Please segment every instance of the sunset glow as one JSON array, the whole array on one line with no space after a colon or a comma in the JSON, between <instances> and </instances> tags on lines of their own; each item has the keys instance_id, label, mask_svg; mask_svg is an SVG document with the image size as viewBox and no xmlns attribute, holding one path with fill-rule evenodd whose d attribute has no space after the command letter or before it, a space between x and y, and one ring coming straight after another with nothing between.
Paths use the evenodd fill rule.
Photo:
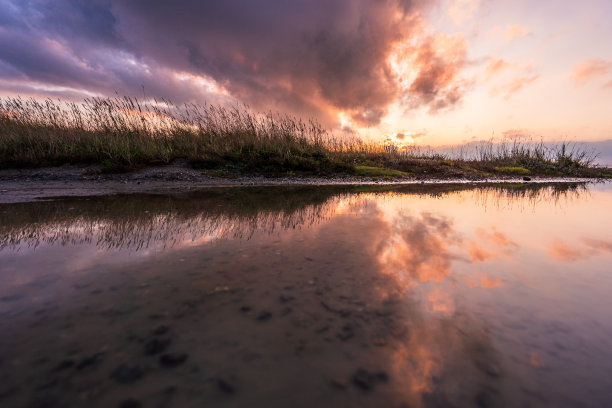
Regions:
<instances>
[{"instance_id":1,"label":"sunset glow","mask_svg":"<svg viewBox=\"0 0 612 408\"><path fill-rule=\"evenodd\" d=\"M177 103L205 102L227 104L245 103L259 111L273 110L319 120L336 135L346 134L403 145L453 145L505 135L522 135L537 140L601 141L612 138L612 50L607 39L612 38L612 2L601 0L573 1L393 0L374 2L363 0L314 1L308 2L269 0L255 2L236 0L220 2L95 0L86 2L37 0L28 2L9 0L0 4L0 96L60 97L75 100L93 96L131 95L146 98L164 98Z\"/></svg>"}]
</instances>

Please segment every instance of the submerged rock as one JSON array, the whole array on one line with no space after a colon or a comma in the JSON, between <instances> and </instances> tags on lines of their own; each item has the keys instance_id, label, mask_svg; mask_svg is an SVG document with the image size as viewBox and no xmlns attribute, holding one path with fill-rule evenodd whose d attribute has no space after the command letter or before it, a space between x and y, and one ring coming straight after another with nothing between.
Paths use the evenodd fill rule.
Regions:
<instances>
[{"instance_id":1,"label":"submerged rock","mask_svg":"<svg viewBox=\"0 0 612 408\"><path fill-rule=\"evenodd\" d=\"M121 408L138 408L142 407L142 403L140 401L133 399L130 398L123 401L119 406Z\"/></svg>"},{"instance_id":2,"label":"submerged rock","mask_svg":"<svg viewBox=\"0 0 612 408\"><path fill-rule=\"evenodd\" d=\"M161 335L165 334L169 331L169 327L165 325L160 325L155 329L153 330L153 334L157 335Z\"/></svg>"},{"instance_id":3,"label":"submerged rock","mask_svg":"<svg viewBox=\"0 0 612 408\"><path fill-rule=\"evenodd\" d=\"M123 363L117 367L112 371L110 376L118 382L121 383L130 383L136 381L142 377L143 373L142 369L138 365L130 363Z\"/></svg>"},{"instance_id":4,"label":"submerged rock","mask_svg":"<svg viewBox=\"0 0 612 408\"><path fill-rule=\"evenodd\" d=\"M88 357L83 358L77 365L76 368L77 370L81 370L94 367L96 366L104 359L105 353L101 352L92 355Z\"/></svg>"},{"instance_id":5,"label":"submerged rock","mask_svg":"<svg viewBox=\"0 0 612 408\"><path fill-rule=\"evenodd\" d=\"M216 381L217 386L219 390L227 394L232 394L236 391L233 385L227 381L219 377Z\"/></svg>"},{"instance_id":6,"label":"submerged rock","mask_svg":"<svg viewBox=\"0 0 612 408\"><path fill-rule=\"evenodd\" d=\"M269 320L272 316L272 314L271 313L267 311L264 311L258 315L257 320L260 321L265 321Z\"/></svg>"},{"instance_id":7,"label":"submerged rock","mask_svg":"<svg viewBox=\"0 0 612 408\"><path fill-rule=\"evenodd\" d=\"M170 345L171 341L169 338L154 338L150 340L145 344L144 351L145 355L155 355L160 353L166 350L169 345Z\"/></svg>"},{"instance_id":8,"label":"submerged rock","mask_svg":"<svg viewBox=\"0 0 612 408\"><path fill-rule=\"evenodd\" d=\"M176 367L182 364L187 360L188 356L186 353L167 353L160 356L159 361L160 365L167 368L171 368Z\"/></svg>"}]
</instances>

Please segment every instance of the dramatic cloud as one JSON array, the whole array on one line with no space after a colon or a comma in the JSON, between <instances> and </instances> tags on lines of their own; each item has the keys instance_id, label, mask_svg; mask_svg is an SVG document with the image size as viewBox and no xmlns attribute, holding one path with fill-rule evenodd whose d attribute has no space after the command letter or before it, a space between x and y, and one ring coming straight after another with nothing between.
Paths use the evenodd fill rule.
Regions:
<instances>
[{"instance_id":1,"label":"dramatic cloud","mask_svg":"<svg viewBox=\"0 0 612 408\"><path fill-rule=\"evenodd\" d=\"M590 80L602 77L612 73L612 61L609 61L601 59L592 59L588 60L582 61L574 65L572 69L572 76L576 84L583 85L590 81ZM612 83L611 79L610 81L603 86L605 87Z\"/></svg>"},{"instance_id":2,"label":"dramatic cloud","mask_svg":"<svg viewBox=\"0 0 612 408\"><path fill-rule=\"evenodd\" d=\"M410 101L410 108L427 107L433 113L460 101L463 91L455 83L465 58L466 46L460 38L425 32L420 13L431 0L350 0L301 2L278 0L229 0L221 2L186 0L171 2L156 0L29 1L25 2L13 0L0 4L0 86L12 92L44 93L48 91L108 95L116 92L133 94L143 92L148 96L167 97L176 102L233 98L261 109L276 109L320 117L325 123L337 122L339 113L343 112L359 125L376 125L386 113L388 106L402 98ZM391 59L404 44L404 57L412 62L413 80L408 83L392 68Z\"/></svg>"},{"instance_id":3,"label":"dramatic cloud","mask_svg":"<svg viewBox=\"0 0 612 408\"><path fill-rule=\"evenodd\" d=\"M464 37L457 35L448 35L441 33L423 39L415 45L403 48L395 57L404 62L402 67L401 63L396 63L404 75L403 81L404 91L402 97L407 106L411 108L425 106L429 107L429 112L434 113L451 107L459 103L468 85L465 81L460 78L460 72L466 66L467 42Z\"/></svg>"}]
</instances>

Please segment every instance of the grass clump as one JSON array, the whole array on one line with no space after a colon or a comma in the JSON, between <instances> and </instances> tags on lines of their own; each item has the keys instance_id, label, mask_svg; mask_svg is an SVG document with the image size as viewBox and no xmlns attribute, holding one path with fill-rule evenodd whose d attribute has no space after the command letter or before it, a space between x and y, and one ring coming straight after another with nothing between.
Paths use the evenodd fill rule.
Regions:
<instances>
[{"instance_id":1,"label":"grass clump","mask_svg":"<svg viewBox=\"0 0 612 408\"><path fill-rule=\"evenodd\" d=\"M368 166L355 166L355 174L359 176L372 177L394 178L398 178L408 176L409 174L403 171L396 170L387 168Z\"/></svg>"},{"instance_id":2,"label":"grass clump","mask_svg":"<svg viewBox=\"0 0 612 408\"><path fill-rule=\"evenodd\" d=\"M523 167L517 166L511 167L513 166L503 166L501 167L496 167L495 169L499 172L509 174L520 175L524 175L531 174L529 170Z\"/></svg>"}]
</instances>

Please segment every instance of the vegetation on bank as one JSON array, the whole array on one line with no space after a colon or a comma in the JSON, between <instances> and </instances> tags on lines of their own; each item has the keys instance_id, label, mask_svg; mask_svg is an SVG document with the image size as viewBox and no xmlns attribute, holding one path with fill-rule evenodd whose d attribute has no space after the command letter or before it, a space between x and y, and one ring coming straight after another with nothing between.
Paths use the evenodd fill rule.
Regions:
<instances>
[{"instance_id":1,"label":"vegetation on bank","mask_svg":"<svg viewBox=\"0 0 612 408\"><path fill-rule=\"evenodd\" d=\"M367 143L357 139L346 140L333 137L315 121L306 121L277 114L255 114L246 108L228 108L212 105L174 105L166 101L152 101L145 103L131 97L118 97L112 99L92 98L78 104L63 101L10 98L0 99L0 168L16 168L81 164L97 164L103 172L129 171L150 165L164 165L183 158L194 167L220 174L307 175L329 176L336 175L353 175L385 179L411 177L447 178L466 177L473 178L509 175L527 175L604 177L612 175L611 170L592 167L594 156L565 144L552 149L540 144L513 142L483 144L478 150L476 158L466 159L421 152L417 149L398 151L382 144Z\"/></svg>"}]
</instances>

